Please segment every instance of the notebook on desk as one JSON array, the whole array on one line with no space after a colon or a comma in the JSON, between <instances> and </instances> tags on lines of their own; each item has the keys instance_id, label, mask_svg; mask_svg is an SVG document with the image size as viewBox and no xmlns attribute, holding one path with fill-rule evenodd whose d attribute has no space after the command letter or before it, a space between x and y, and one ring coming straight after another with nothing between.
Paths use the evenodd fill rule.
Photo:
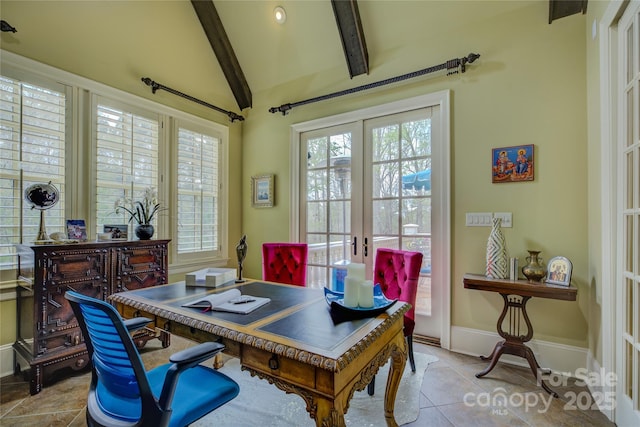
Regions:
<instances>
[{"instance_id":1,"label":"notebook on desk","mask_svg":"<svg viewBox=\"0 0 640 427\"><path fill-rule=\"evenodd\" d=\"M249 313L270 302L270 298L247 295L242 295L238 289L233 289L217 294L212 294L196 299L196 300L182 305L183 307L196 308L206 311L217 311L244 314Z\"/></svg>"}]
</instances>

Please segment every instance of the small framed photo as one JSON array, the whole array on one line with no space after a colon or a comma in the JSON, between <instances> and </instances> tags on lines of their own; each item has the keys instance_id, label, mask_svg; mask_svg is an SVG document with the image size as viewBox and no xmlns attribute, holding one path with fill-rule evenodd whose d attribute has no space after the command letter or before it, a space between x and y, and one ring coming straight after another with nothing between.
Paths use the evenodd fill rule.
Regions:
<instances>
[{"instance_id":1,"label":"small framed photo","mask_svg":"<svg viewBox=\"0 0 640 427\"><path fill-rule=\"evenodd\" d=\"M114 225L104 225L103 228L105 234L109 234L111 240L128 240L128 224L116 224Z\"/></svg>"},{"instance_id":2,"label":"small framed photo","mask_svg":"<svg viewBox=\"0 0 640 427\"><path fill-rule=\"evenodd\" d=\"M252 176L252 207L262 208L265 207L274 207L274 174L267 174L269 175Z\"/></svg>"},{"instance_id":3,"label":"small framed photo","mask_svg":"<svg viewBox=\"0 0 640 427\"><path fill-rule=\"evenodd\" d=\"M84 219L69 219L66 221L67 229L67 238L72 240L85 241L87 240L86 225Z\"/></svg>"},{"instance_id":4,"label":"small framed photo","mask_svg":"<svg viewBox=\"0 0 640 427\"><path fill-rule=\"evenodd\" d=\"M547 278L546 282L551 284L555 284L565 286L569 286L570 284L572 269L572 263L566 258L561 256L557 256L550 259L548 263L547 272Z\"/></svg>"},{"instance_id":5,"label":"small framed photo","mask_svg":"<svg viewBox=\"0 0 640 427\"><path fill-rule=\"evenodd\" d=\"M492 149L492 183L534 181L534 145L521 145L516 146L497 148Z\"/></svg>"}]
</instances>

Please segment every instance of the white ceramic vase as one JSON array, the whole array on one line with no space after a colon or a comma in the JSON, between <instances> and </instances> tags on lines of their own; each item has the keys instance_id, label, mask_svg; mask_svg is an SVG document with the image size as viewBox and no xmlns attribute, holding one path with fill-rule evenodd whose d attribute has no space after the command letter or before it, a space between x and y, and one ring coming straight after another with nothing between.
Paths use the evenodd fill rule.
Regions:
<instances>
[{"instance_id":1,"label":"white ceramic vase","mask_svg":"<svg viewBox=\"0 0 640 427\"><path fill-rule=\"evenodd\" d=\"M506 242L501 229L501 218L493 218L493 225L487 242L486 259L486 271L485 275L489 278L500 279L507 279L509 271L506 249Z\"/></svg>"}]
</instances>

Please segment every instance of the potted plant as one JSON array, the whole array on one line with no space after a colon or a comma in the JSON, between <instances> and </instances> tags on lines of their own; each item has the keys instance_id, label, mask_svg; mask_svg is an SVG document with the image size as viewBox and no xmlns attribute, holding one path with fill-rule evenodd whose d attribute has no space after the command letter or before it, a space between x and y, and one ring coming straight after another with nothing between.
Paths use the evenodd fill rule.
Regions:
<instances>
[{"instance_id":1,"label":"potted plant","mask_svg":"<svg viewBox=\"0 0 640 427\"><path fill-rule=\"evenodd\" d=\"M134 201L128 198L117 199L114 205L116 214L119 214L122 209L130 215L129 222L135 221L137 224L134 231L137 237L141 240L148 240L154 235L154 227L151 223L156 214L160 211L166 209L160 207L157 198L157 191L152 186L145 189L142 201Z\"/></svg>"}]
</instances>

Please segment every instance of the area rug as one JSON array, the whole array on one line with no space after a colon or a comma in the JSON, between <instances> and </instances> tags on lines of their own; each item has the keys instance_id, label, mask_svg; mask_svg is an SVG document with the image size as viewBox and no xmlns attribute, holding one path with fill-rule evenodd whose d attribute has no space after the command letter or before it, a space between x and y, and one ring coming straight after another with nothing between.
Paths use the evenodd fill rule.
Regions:
<instances>
[{"instance_id":1,"label":"area rug","mask_svg":"<svg viewBox=\"0 0 640 427\"><path fill-rule=\"evenodd\" d=\"M232 401L191 425L201 427L209 426L226 427L296 427L315 426L315 422L308 415L303 399L296 395L286 393L265 381L252 376L247 372L241 370L237 359L229 359L221 370L240 384L240 394ZM354 427L387 427L384 415L384 393L390 364L388 363L378 371L376 378L376 388L374 396L369 396L365 390L355 393L345 417L346 425ZM395 417L399 425L406 424L415 421L419 414L419 396L425 370L429 364L438 360L435 356L415 352L416 372L412 373L408 361L396 396Z\"/></svg>"}]
</instances>

